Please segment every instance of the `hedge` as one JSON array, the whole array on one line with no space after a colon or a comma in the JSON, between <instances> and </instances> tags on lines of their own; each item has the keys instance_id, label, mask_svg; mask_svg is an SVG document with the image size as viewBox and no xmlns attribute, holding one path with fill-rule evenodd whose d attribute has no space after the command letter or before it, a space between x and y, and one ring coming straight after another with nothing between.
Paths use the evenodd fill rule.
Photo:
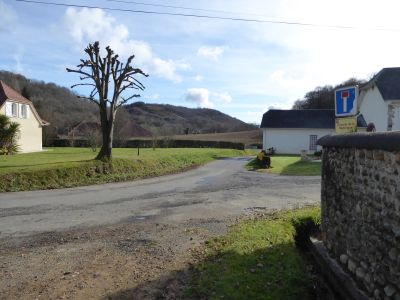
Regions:
<instances>
[{"instance_id":1,"label":"hedge","mask_svg":"<svg viewBox=\"0 0 400 300\"><path fill-rule=\"evenodd\" d=\"M113 147L128 148L152 148L153 146L157 148L212 148L231 149L244 150L245 148L244 143L238 143L223 141L213 141L191 140L171 140L164 139L160 140L133 140L119 141L115 140L113 143ZM47 147L90 147L90 144L88 140L80 139L71 140L67 139L55 139L47 142L45 145Z\"/></svg>"}]
</instances>

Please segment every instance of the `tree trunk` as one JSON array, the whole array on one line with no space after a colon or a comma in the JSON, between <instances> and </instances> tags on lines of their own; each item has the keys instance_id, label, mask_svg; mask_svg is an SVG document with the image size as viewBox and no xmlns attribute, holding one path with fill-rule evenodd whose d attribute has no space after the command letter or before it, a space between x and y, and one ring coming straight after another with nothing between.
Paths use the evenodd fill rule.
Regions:
<instances>
[{"instance_id":1,"label":"tree trunk","mask_svg":"<svg viewBox=\"0 0 400 300\"><path fill-rule=\"evenodd\" d=\"M109 121L107 118L107 114L106 109L103 109L101 113L101 123L102 137L103 141L102 146L96 158L96 160L102 160L100 161L110 162L112 159L113 134L114 121L113 115Z\"/></svg>"},{"instance_id":2,"label":"tree trunk","mask_svg":"<svg viewBox=\"0 0 400 300\"><path fill-rule=\"evenodd\" d=\"M112 129L112 125L108 124L103 124L102 127L102 137L103 141L102 146L96 158L98 160L100 160L108 162L112 160L112 146L113 142Z\"/></svg>"}]
</instances>

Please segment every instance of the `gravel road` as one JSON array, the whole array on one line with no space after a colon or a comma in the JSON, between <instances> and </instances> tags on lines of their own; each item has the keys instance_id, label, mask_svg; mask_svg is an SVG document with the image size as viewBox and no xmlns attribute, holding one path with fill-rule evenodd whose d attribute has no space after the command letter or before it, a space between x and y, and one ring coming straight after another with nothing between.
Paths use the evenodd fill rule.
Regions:
<instances>
[{"instance_id":1,"label":"gravel road","mask_svg":"<svg viewBox=\"0 0 400 300\"><path fill-rule=\"evenodd\" d=\"M131 182L107 184L69 189L10 193L0 194L0 278L0 299L70 298L75 299L103 298L110 299L128 299L135 295L136 299L175 298L176 288L172 288L172 296L166 297L166 281L170 287L179 276L171 275L172 270L184 270L192 260L191 251L201 246L206 239L224 232L229 224L238 217L258 211L268 211L318 203L320 199L320 177L290 177L247 171L244 167L249 158L229 158L214 161L202 167L178 174Z\"/></svg>"},{"instance_id":2,"label":"gravel road","mask_svg":"<svg viewBox=\"0 0 400 300\"><path fill-rule=\"evenodd\" d=\"M132 182L107 184L67 189L11 193L0 194L0 238L10 236L23 236L45 231L63 230L73 228L138 220L157 217L178 221L193 218L213 217L218 218L240 214L253 207L272 209L286 208L307 203L317 203L320 198L320 177L286 177L256 172L246 171L243 166L249 160L246 158L221 159L203 167L179 174Z\"/></svg>"}]
</instances>

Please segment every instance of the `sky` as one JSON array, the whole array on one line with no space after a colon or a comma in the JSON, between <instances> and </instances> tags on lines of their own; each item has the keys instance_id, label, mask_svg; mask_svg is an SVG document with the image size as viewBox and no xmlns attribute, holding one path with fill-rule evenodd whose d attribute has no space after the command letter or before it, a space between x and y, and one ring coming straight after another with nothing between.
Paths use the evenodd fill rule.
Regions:
<instances>
[{"instance_id":1,"label":"sky","mask_svg":"<svg viewBox=\"0 0 400 300\"><path fill-rule=\"evenodd\" d=\"M139 13L101 9L47 5L7 0L0 0L0 69L19 73L29 78L54 83L67 87L79 82L77 74L67 73L64 68L76 66L85 55L83 50L90 42L99 41L102 49L109 45L123 60L132 54L136 55L133 64L149 74L149 78L137 77L147 88L141 92L141 101L193 107L213 108L249 123L259 124L263 113L272 108L290 110L295 100L303 98L305 93L319 86L338 84L351 77L367 79L383 68L400 66L400 20L398 16L400 1L316 0L216 0L212 1L154 0L41 0L46 2L92 6L117 9L204 15L216 17L259 20L269 22L253 22ZM268 21L314 24L310 26L274 23ZM78 93L88 93L78 89Z\"/></svg>"}]
</instances>

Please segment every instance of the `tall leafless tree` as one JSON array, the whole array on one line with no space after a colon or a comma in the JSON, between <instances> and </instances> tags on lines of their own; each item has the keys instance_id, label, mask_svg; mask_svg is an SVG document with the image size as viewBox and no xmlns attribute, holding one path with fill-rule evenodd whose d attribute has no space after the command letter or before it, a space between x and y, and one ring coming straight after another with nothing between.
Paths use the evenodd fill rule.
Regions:
<instances>
[{"instance_id":1,"label":"tall leafless tree","mask_svg":"<svg viewBox=\"0 0 400 300\"><path fill-rule=\"evenodd\" d=\"M97 160L110 161L112 157L113 132L116 113L119 108L133 98L140 97L139 93L126 96L122 96L128 91L132 89L137 90L144 90L145 86L133 77L137 75L149 76L140 69L130 66L135 56L133 55L128 58L125 64L120 61L118 55L113 52L109 46L106 47L106 53L104 57L101 57L99 43L97 40L95 43L88 45L85 51L89 58L87 59L81 59L81 63L77 65L77 69L72 69L66 68L67 72L71 72L80 74L80 80L86 82L73 85L71 88L79 86L88 86L93 88L88 97L81 97L89 100L97 104L99 108L102 134L102 146L96 158Z\"/></svg>"}]
</instances>

